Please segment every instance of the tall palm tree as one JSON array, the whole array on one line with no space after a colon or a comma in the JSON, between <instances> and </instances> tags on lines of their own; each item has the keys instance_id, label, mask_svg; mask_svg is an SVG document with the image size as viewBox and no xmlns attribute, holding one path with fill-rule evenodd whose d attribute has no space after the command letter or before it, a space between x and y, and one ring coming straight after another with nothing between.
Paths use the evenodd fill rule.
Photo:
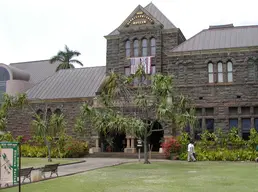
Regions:
<instances>
[{"instance_id":1,"label":"tall palm tree","mask_svg":"<svg viewBox=\"0 0 258 192\"><path fill-rule=\"evenodd\" d=\"M50 63L52 64L56 62L60 62L60 63L57 68L56 71L59 71L61 69L68 69L75 68L74 65L74 64L78 64L82 66L84 65L78 60L74 59L73 58L73 57L82 55L81 54L81 53L77 51L70 50L67 45L65 45L65 49L64 51L60 51L54 56L50 59Z\"/></svg>"}]
</instances>

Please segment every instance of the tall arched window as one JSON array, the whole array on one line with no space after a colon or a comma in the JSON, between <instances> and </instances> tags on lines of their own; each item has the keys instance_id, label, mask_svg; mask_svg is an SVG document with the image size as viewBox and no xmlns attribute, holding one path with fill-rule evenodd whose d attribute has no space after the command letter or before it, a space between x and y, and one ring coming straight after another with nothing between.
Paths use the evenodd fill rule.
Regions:
<instances>
[{"instance_id":1,"label":"tall arched window","mask_svg":"<svg viewBox=\"0 0 258 192\"><path fill-rule=\"evenodd\" d=\"M126 57L130 57L130 51L131 53L130 48L130 42L128 39L125 44L125 48L126 52L125 50L126 54Z\"/></svg>"},{"instance_id":2,"label":"tall arched window","mask_svg":"<svg viewBox=\"0 0 258 192\"><path fill-rule=\"evenodd\" d=\"M218 62L218 67L217 65L218 69L218 82L223 82L223 67L222 62Z\"/></svg>"},{"instance_id":3,"label":"tall arched window","mask_svg":"<svg viewBox=\"0 0 258 192\"><path fill-rule=\"evenodd\" d=\"M208 75L209 83L214 83L214 76L213 63L209 63L208 66Z\"/></svg>"},{"instance_id":4,"label":"tall arched window","mask_svg":"<svg viewBox=\"0 0 258 192\"><path fill-rule=\"evenodd\" d=\"M228 82L233 82L233 68L232 63L233 62L229 61L227 63L227 78Z\"/></svg>"},{"instance_id":5,"label":"tall arched window","mask_svg":"<svg viewBox=\"0 0 258 192\"><path fill-rule=\"evenodd\" d=\"M155 56L156 54L156 39L155 38L151 38L151 56Z\"/></svg>"},{"instance_id":6,"label":"tall arched window","mask_svg":"<svg viewBox=\"0 0 258 192\"><path fill-rule=\"evenodd\" d=\"M147 56L148 54L148 48L147 43L147 39L143 39L142 42L142 56Z\"/></svg>"},{"instance_id":7,"label":"tall arched window","mask_svg":"<svg viewBox=\"0 0 258 192\"><path fill-rule=\"evenodd\" d=\"M248 80L251 81L256 81L257 77L257 66L256 62L252 59L249 59L247 63L248 65Z\"/></svg>"},{"instance_id":8,"label":"tall arched window","mask_svg":"<svg viewBox=\"0 0 258 192\"><path fill-rule=\"evenodd\" d=\"M134 56L137 57L139 56L139 42L136 38L136 40L134 40Z\"/></svg>"}]
</instances>

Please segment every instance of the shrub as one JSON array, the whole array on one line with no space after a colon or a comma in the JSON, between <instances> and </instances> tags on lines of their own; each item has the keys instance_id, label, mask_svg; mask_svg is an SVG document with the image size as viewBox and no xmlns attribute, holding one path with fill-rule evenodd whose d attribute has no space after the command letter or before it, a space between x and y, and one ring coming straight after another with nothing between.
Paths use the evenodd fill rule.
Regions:
<instances>
[{"instance_id":1,"label":"shrub","mask_svg":"<svg viewBox=\"0 0 258 192\"><path fill-rule=\"evenodd\" d=\"M181 148L179 141L176 138L172 137L170 138L166 141L161 144L162 147L165 155L167 159L168 158L172 157L171 156L171 153L176 153L176 154L180 152L180 148Z\"/></svg>"},{"instance_id":2,"label":"shrub","mask_svg":"<svg viewBox=\"0 0 258 192\"><path fill-rule=\"evenodd\" d=\"M65 153L64 157L73 158L83 157L88 154L88 146L87 142L81 141L73 140L71 141L66 143L66 145L64 147Z\"/></svg>"}]
</instances>

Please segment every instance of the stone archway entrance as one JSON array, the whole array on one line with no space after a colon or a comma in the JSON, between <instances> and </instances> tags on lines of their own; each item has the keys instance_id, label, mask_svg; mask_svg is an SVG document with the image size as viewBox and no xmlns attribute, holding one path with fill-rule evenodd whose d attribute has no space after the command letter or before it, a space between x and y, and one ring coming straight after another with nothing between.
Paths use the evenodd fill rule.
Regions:
<instances>
[{"instance_id":1,"label":"stone archway entrance","mask_svg":"<svg viewBox=\"0 0 258 192\"><path fill-rule=\"evenodd\" d=\"M124 152L124 148L126 147L126 137L125 133L120 133L113 131L105 134L103 133L104 132L100 133L100 146L101 152Z\"/></svg>"},{"instance_id":2,"label":"stone archway entrance","mask_svg":"<svg viewBox=\"0 0 258 192\"><path fill-rule=\"evenodd\" d=\"M154 130L162 129L162 125L157 121L155 121L153 127L153 131L148 140L149 140L148 142L150 145L152 149L152 151L157 152L159 152L159 150L161 146L162 141L164 137L164 133L163 129L162 131L156 131Z\"/></svg>"}]
</instances>

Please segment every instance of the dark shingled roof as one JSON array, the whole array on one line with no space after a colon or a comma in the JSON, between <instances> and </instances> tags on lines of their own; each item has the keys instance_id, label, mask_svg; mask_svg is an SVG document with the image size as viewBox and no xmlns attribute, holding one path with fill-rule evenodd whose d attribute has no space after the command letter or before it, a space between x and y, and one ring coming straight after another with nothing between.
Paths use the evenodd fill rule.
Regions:
<instances>
[{"instance_id":1,"label":"dark shingled roof","mask_svg":"<svg viewBox=\"0 0 258 192\"><path fill-rule=\"evenodd\" d=\"M42 81L27 91L28 99L33 100L43 99L41 100L49 99L54 99L75 98L79 98L94 97L98 89L105 77L106 69L105 65L100 67L94 67L80 68L61 70L57 72L53 75L46 79Z\"/></svg>"},{"instance_id":2,"label":"dark shingled roof","mask_svg":"<svg viewBox=\"0 0 258 192\"><path fill-rule=\"evenodd\" d=\"M188 40L179 45L173 49L172 48L172 52L185 52L189 51L210 50L217 49L234 48L247 47L258 46L258 26L241 26L235 27L232 25L222 25L220 26L210 26L210 28L202 31L197 34Z\"/></svg>"},{"instance_id":3,"label":"dark shingled roof","mask_svg":"<svg viewBox=\"0 0 258 192\"><path fill-rule=\"evenodd\" d=\"M152 2L147 5L147 6L143 8L144 10L144 11L148 12L151 16L159 21L164 27L164 29L169 29L176 28L175 25L162 13ZM109 36L118 35L120 34L118 30L119 29L116 29L110 33Z\"/></svg>"},{"instance_id":4,"label":"dark shingled roof","mask_svg":"<svg viewBox=\"0 0 258 192\"><path fill-rule=\"evenodd\" d=\"M34 84L39 82L50 76L54 74L58 65L58 63L50 64L49 60L40 60L38 61L23 62L15 63L11 63L10 66L17 68L26 72L30 74L30 82Z\"/></svg>"}]
</instances>

